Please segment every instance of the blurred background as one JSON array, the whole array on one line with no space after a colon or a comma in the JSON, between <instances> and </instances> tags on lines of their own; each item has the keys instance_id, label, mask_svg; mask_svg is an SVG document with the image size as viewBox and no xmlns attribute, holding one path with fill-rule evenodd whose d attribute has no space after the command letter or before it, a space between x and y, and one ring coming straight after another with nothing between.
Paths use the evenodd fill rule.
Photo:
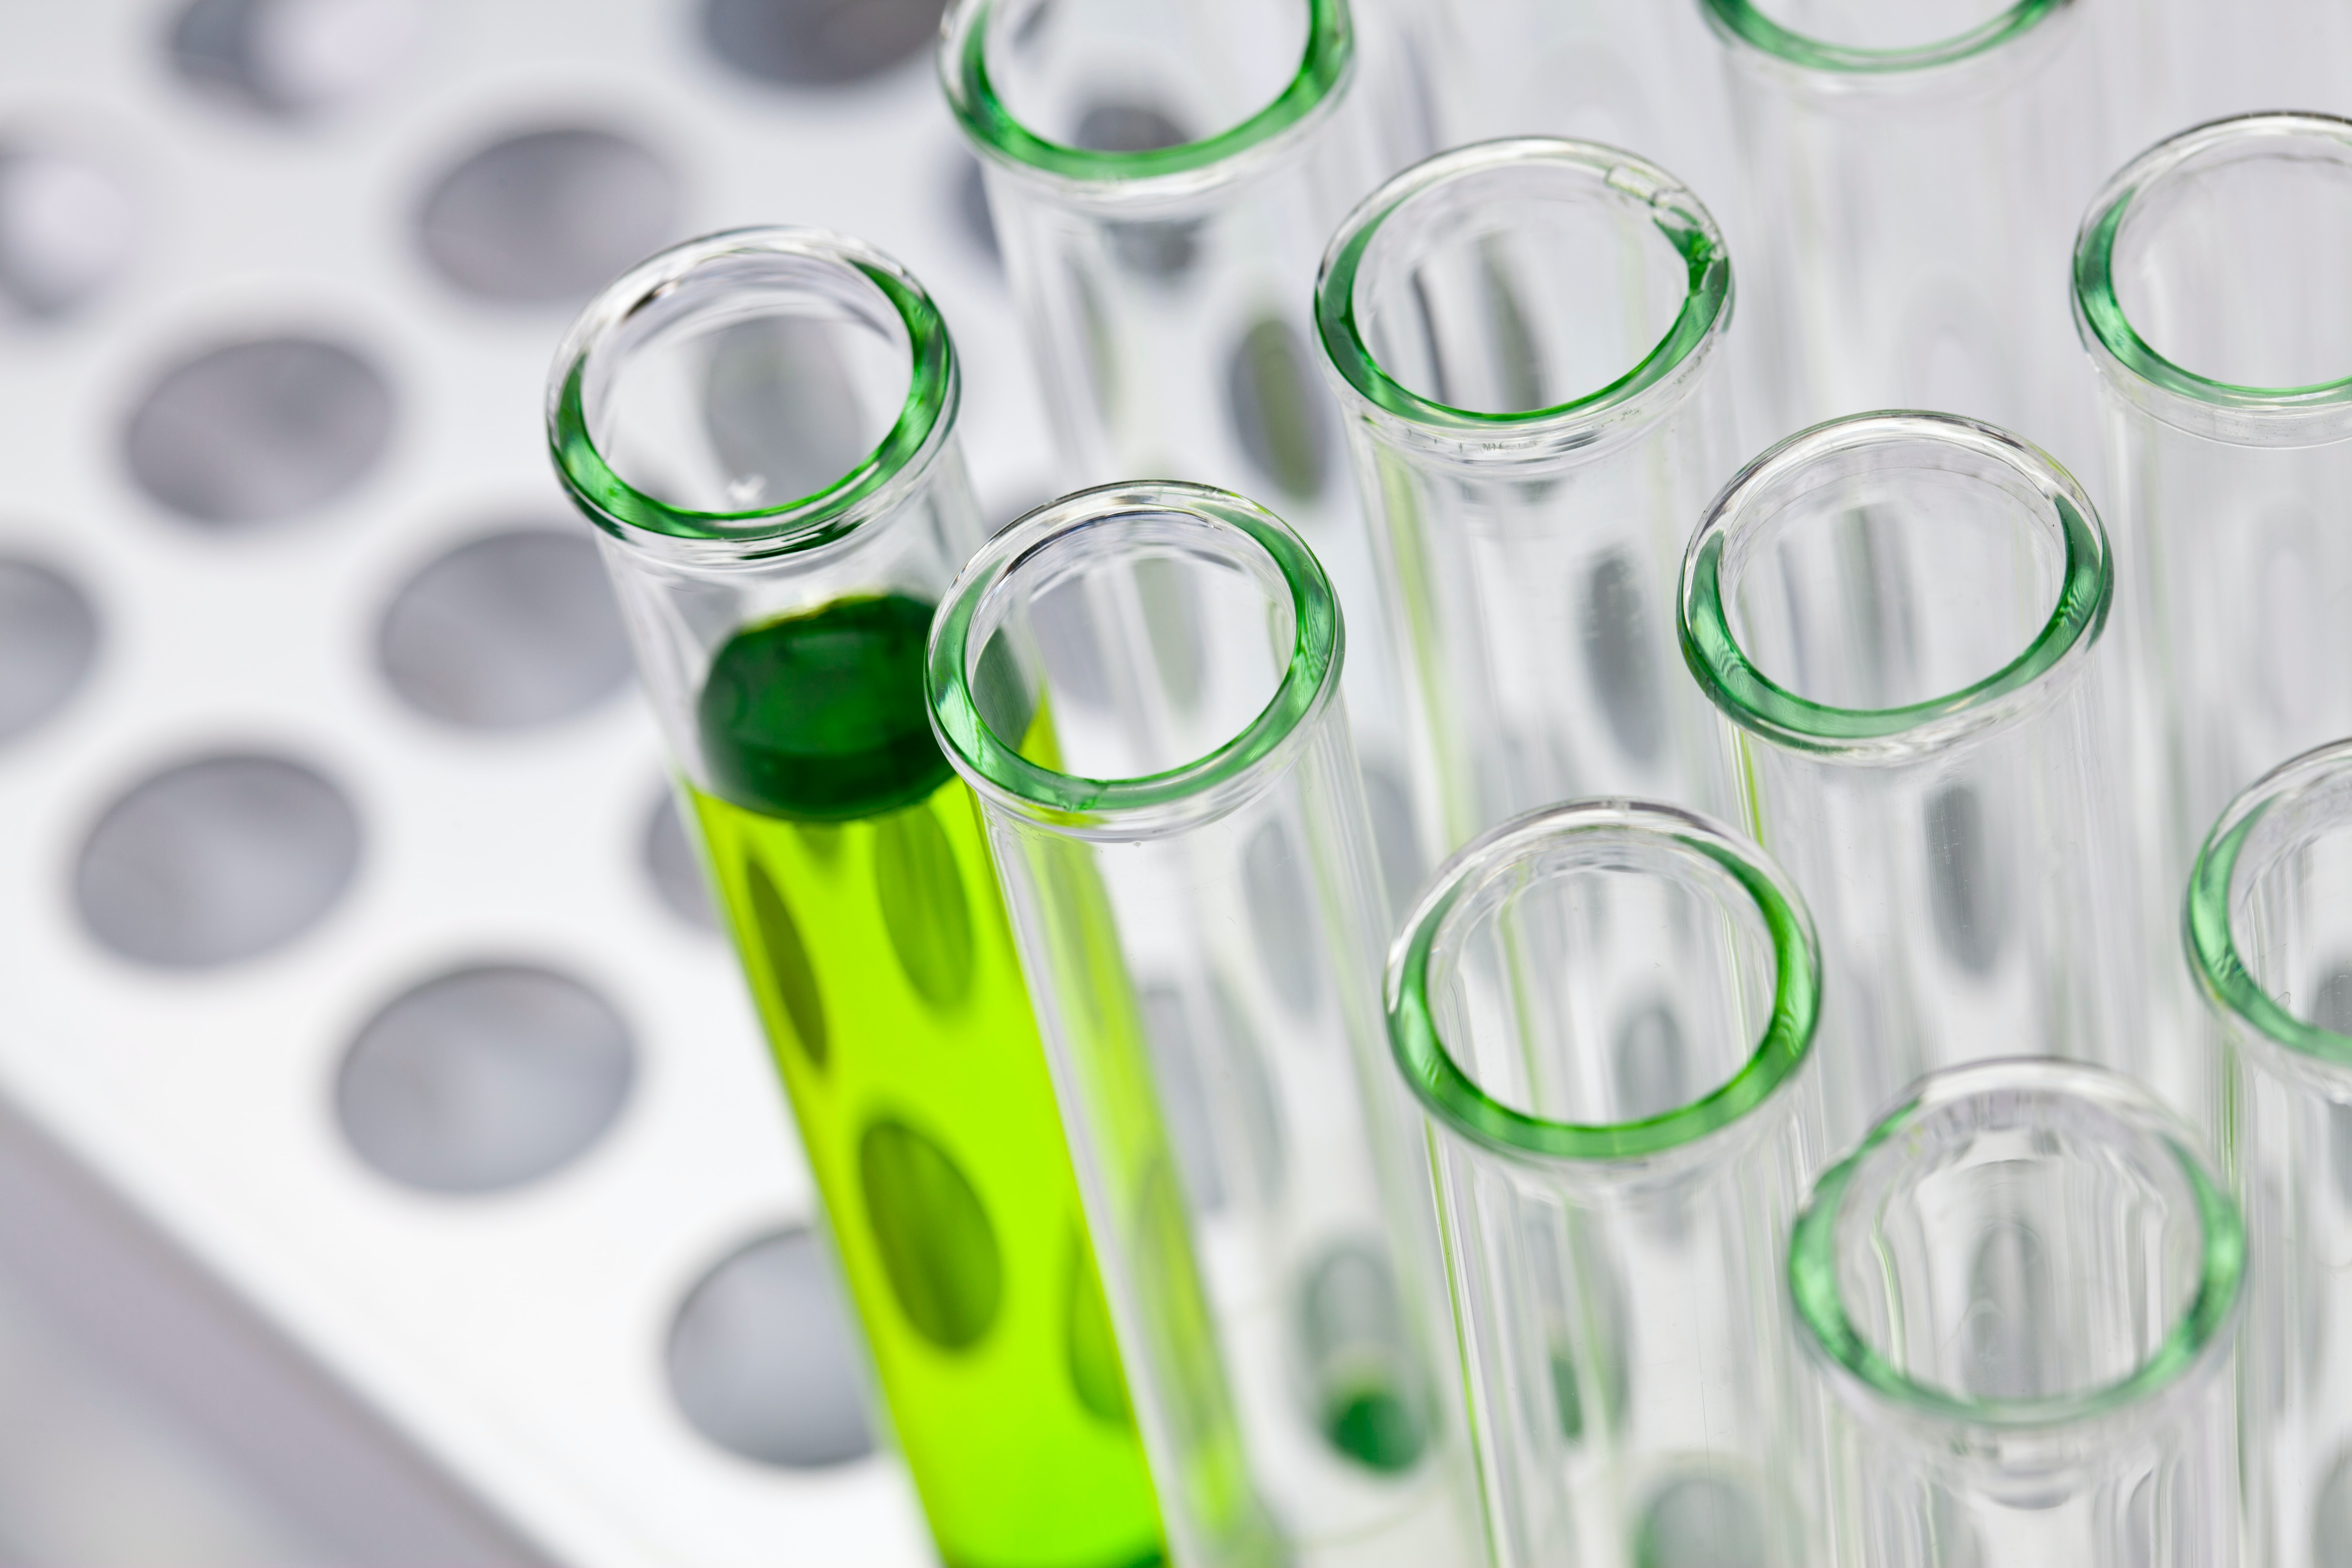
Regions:
<instances>
[{"instance_id":1,"label":"blurred background","mask_svg":"<svg viewBox=\"0 0 2352 1568\"><path fill-rule=\"evenodd\" d=\"M539 416L546 363L575 309L625 266L678 237L761 221L854 232L902 258L943 306L965 359L964 451L997 518L1045 499L1050 459L976 177L931 78L935 0L24 0L0 23L0 1561L14 1565L929 1562L908 1487L867 1426L856 1342L835 1297L781 1098L666 792L659 751L593 547L549 476Z\"/></svg>"}]
</instances>

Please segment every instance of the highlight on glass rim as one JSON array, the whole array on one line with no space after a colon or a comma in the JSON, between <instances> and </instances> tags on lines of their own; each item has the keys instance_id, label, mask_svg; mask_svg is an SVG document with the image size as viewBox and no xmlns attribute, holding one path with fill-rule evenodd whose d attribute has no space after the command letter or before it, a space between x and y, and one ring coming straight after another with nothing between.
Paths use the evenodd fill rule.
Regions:
<instances>
[{"instance_id":1,"label":"highlight on glass rim","mask_svg":"<svg viewBox=\"0 0 2352 1568\"><path fill-rule=\"evenodd\" d=\"M0 1562L34 1568L855 1564L883 1568L2337 1568L2352 1562L2352 3L2320 0L90 0L0 9L0 379L18 438L0 533Z\"/></svg>"}]
</instances>

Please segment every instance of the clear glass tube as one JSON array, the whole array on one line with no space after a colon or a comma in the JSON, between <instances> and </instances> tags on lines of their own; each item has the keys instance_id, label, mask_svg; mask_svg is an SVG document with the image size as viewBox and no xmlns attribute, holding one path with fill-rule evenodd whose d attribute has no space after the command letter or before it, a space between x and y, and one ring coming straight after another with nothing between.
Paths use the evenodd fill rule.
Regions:
<instances>
[{"instance_id":1,"label":"clear glass tube","mask_svg":"<svg viewBox=\"0 0 2352 1568\"><path fill-rule=\"evenodd\" d=\"M1367 91L1359 34L1346 0L960 0L947 20L940 62L948 99L983 164L991 208L1071 486L1173 478L1270 497L1306 536L1332 578L1358 635L1348 700L1391 892L1401 900L1430 860L1415 832L1389 638L1332 401L1316 369L1310 316L1314 268L1333 228L1384 176L1426 152L1405 117Z\"/></svg>"},{"instance_id":2,"label":"clear glass tube","mask_svg":"<svg viewBox=\"0 0 2352 1568\"><path fill-rule=\"evenodd\" d=\"M2352 742L2335 742L2279 768L2239 796L2212 828L2189 884L2186 925L2189 960L2219 1035L2228 1089L2216 1098L2213 1127L2249 1229L2248 1308L2240 1346L2241 1441L2248 1561L2286 1568L2334 1568L2352 1537L2352 1291L2342 1265L2352 1233Z\"/></svg>"},{"instance_id":3,"label":"clear glass tube","mask_svg":"<svg viewBox=\"0 0 2352 1568\"><path fill-rule=\"evenodd\" d=\"M2235 1439L2227 1369L2247 1253L2237 1208L2194 1150L2193 1136L2132 1081L2098 1068L2042 1060L1991 1060L1930 1077L1818 1184L1794 1230L1788 1273L1803 1342L1822 1374L1832 1563L1844 1568L2227 1568L2239 1562Z\"/></svg>"},{"instance_id":4,"label":"clear glass tube","mask_svg":"<svg viewBox=\"0 0 2352 1568\"><path fill-rule=\"evenodd\" d=\"M1720 39L1749 185L1743 258L1748 316L1774 437L1828 417L1888 407L1948 410L2017 430L2079 468L2090 457L2092 391L2067 343L2059 276L2080 207L2121 154L2106 102L2095 17L2105 0L1700 0Z\"/></svg>"},{"instance_id":5,"label":"clear glass tube","mask_svg":"<svg viewBox=\"0 0 2352 1568\"><path fill-rule=\"evenodd\" d=\"M1748 830L1798 880L1820 921L1832 1005L1822 1043L1835 1138L1856 1138L1901 1088L1926 1071L1988 1056L2049 1054L2094 1060L2165 1080L2185 1109L2198 1092L2148 998L2156 954L2177 974L2153 900L2139 897L2110 664L2100 645L2112 588L2108 546L2087 497L2048 457L1989 426L1946 416L1897 413L1836 421L1795 437L1754 460L1717 498L1692 541L1683 571L1679 626L1686 664L1720 712Z\"/></svg>"},{"instance_id":6,"label":"clear glass tube","mask_svg":"<svg viewBox=\"0 0 2352 1568\"><path fill-rule=\"evenodd\" d=\"M1800 1419L1784 1278L1787 1231L1822 1145L1811 1042L1821 1003L1819 954L1804 908L1786 878L1759 850L1703 818L1664 805L1597 800L1536 812L1492 831L1454 857L1424 892L1391 954L1385 1000L1395 1062L1432 1118L1442 1217L1496 1560L1504 1568L1570 1562L1594 1568L1730 1563L1800 1568L1818 1562L1809 1429Z\"/></svg>"},{"instance_id":7,"label":"clear glass tube","mask_svg":"<svg viewBox=\"0 0 2352 1568\"><path fill-rule=\"evenodd\" d=\"M1084 491L1029 514L978 553L939 615L928 667L934 729L978 798L1038 1009L1178 1563L1470 1563L1481 1556L1456 1375L1442 1344L1444 1307L1425 1158L1381 1049L1377 962L1386 918L1341 698L1342 625L1328 581L1296 533L1255 503L1203 487L1167 481ZM1145 586L1165 602L1189 605L1199 637L1160 636Z\"/></svg>"},{"instance_id":8,"label":"clear glass tube","mask_svg":"<svg viewBox=\"0 0 2352 1568\"><path fill-rule=\"evenodd\" d=\"M942 1555L949 1563L1118 1568L1154 1557L1161 1535L1042 1048L971 795L930 739L923 700L922 655L935 602L984 533L954 438L959 387L953 344L930 299L898 264L859 242L808 230L760 228L693 241L644 262L589 306L557 354L547 416L558 476L601 536L647 689L790 1099L898 1440Z\"/></svg>"},{"instance_id":9,"label":"clear glass tube","mask_svg":"<svg viewBox=\"0 0 2352 1568\"><path fill-rule=\"evenodd\" d=\"M2156 850L2168 887L2180 886L2200 837L2237 792L2283 760L2352 730L2352 624L2341 612L2352 581L2352 308L2341 282L2352 262L2352 122L2310 115L2263 114L2202 127L2159 145L2125 169L2089 207L2074 258L2074 306L2082 341L2099 372L2118 538L2126 547L2119 610L2163 780L2162 841Z\"/></svg>"},{"instance_id":10,"label":"clear glass tube","mask_svg":"<svg viewBox=\"0 0 2352 1568\"><path fill-rule=\"evenodd\" d=\"M1732 310L1732 269L1711 216L1670 174L1633 155L1595 145L1533 139L1489 142L1439 155L1391 182L1359 208L1332 241L1317 289L1318 328L1365 493L1377 565L1402 641L1402 688L1425 837L1451 847L1511 816L1560 799L1621 793L1725 810L1730 795L1704 703L1675 669L1672 584L1690 525L1737 461L1720 350Z\"/></svg>"}]
</instances>

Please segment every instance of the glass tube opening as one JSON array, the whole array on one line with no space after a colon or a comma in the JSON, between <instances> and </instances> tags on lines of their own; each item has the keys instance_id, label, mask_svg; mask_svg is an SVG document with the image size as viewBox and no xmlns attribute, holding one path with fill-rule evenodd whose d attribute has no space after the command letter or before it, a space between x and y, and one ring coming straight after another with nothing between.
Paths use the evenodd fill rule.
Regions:
<instances>
[{"instance_id":1,"label":"glass tube opening","mask_svg":"<svg viewBox=\"0 0 2352 1568\"><path fill-rule=\"evenodd\" d=\"M1003 165L1076 181L1122 183L1203 171L1267 141L1335 98L1350 59L1353 41L1344 0L961 0L945 25L940 66L950 103L980 146Z\"/></svg>"},{"instance_id":2,"label":"glass tube opening","mask_svg":"<svg viewBox=\"0 0 2352 1568\"><path fill-rule=\"evenodd\" d=\"M1950 416L1896 412L1835 421L1795 436L1751 463L1715 500L1685 554L1680 608L1685 657L1709 698L1739 725L1780 742L1815 751L1917 746L2006 714L2099 634L2112 594L2105 535L2081 487L2045 456L1995 428Z\"/></svg>"},{"instance_id":3,"label":"glass tube opening","mask_svg":"<svg viewBox=\"0 0 2352 1568\"><path fill-rule=\"evenodd\" d=\"M2352 1067L2352 741L2322 747L2275 770L2231 803L2206 842L2190 879L2186 931L2190 963L2208 995L2243 1023L2248 1031L2337 1075Z\"/></svg>"},{"instance_id":4,"label":"glass tube opening","mask_svg":"<svg viewBox=\"0 0 2352 1568\"><path fill-rule=\"evenodd\" d=\"M1023 813L1074 830L1095 826L1125 837L1225 808L1336 693L1343 638L1337 603L1318 563L1286 524L1249 500L1202 485L1169 482L1097 487L1040 508L997 535L966 567L934 624L928 669L934 731L978 785ZM1039 702L1052 703L1052 725L1034 722Z\"/></svg>"},{"instance_id":5,"label":"glass tube opening","mask_svg":"<svg viewBox=\"0 0 2352 1568\"><path fill-rule=\"evenodd\" d=\"M1793 1232L1790 1282L1807 1342L1846 1378L1898 1412L1989 1427L2044 1429L2144 1407L2223 1346L2243 1270L2243 1237L2235 1208L2162 1110L2128 1079L2095 1068L2042 1059L1990 1061L1932 1076L1820 1184Z\"/></svg>"},{"instance_id":6,"label":"glass tube opening","mask_svg":"<svg viewBox=\"0 0 2352 1568\"><path fill-rule=\"evenodd\" d=\"M1806 1058L1818 1009L1819 960L1810 922L1781 873L1757 849L1701 817L1667 805L1591 800L1530 814L1481 837L1446 863L1409 918L1388 965L1387 1005L1392 1053L1422 1102L1458 1134L1500 1152L1586 1162L1662 1154L1730 1124L1769 1097Z\"/></svg>"},{"instance_id":7,"label":"glass tube opening","mask_svg":"<svg viewBox=\"0 0 2352 1568\"><path fill-rule=\"evenodd\" d=\"M838 536L874 510L867 502L919 471L951 426L956 388L951 349L940 317L918 283L891 259L856 241L813 230L766 227L715 235L667 250L622 277L585 310L557 356L550 389L550 436L564 485L600 524L628 538L631 529L686 540L757 541L774 550L805 548Z\"/></svg>"},{"instance_id":8,"label":"glass tube opening","mask_svg":"<svg viewBox=\"0 0 2352 1568\"><path fill-rule=\"evenodd\" d=\"M1811 69L1849 73L1880 73L1918 70L1975 58L2023 33L2071 5L2074 0L1702 0L1707 16L1720 32L1768 55Z\"/></svg>"},{"instance_id":9,"label":"glass tube opening","mask_svg":"<svg viewBox=\"0 0 2352 1568\"><path fill-rule=\"evenodd\" d=\"M1728 323L1731 276L1719 229L1703 206L1664 170L1610 147L1526 138L1462 148L1419 164L1373 195L1342 226L1327 255L1318 287L1318 324L1329 362L1352 393L1408 421L1491 436L1497 426L1621 409L1696 358Z\"/></svg>"},{"instance_id":10,"label":"glass tube opening","mask_svg":"<svg viewBox=\"0 0 2352 1568\"><path fill-rule=\"evenodd\" d=\"M2160 144L2126 167L2095 201L2078 238L2074 269L2077 321L2102 369L2127 375L2179 398L2248 416L2352 407L2352 301L2341 283L2352 265L2352 121L2312 114L2261 114L2205 125Z\"/></svg>"}]
</instances>

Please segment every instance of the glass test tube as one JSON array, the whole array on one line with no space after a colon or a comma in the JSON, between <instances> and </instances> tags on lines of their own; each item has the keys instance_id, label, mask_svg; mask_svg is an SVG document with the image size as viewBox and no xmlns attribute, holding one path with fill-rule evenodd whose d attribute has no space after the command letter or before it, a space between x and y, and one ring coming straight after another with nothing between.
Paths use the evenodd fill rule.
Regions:
<instances>
[{"instance_id":1,"label":"glass test tube","mask_svg":"<svg viewBox=\"0 0 2352 1568\"><path fill-rule=\"evenodd\" d=\"M2108 0L2017 0L2007 5L1935 0L1701 0L1721 44L1748 177L1746 302L1773 437L1832 416L1895 406L1948 410L2014 429L2087 473L2093 392L2066 343L2062 272L2080 207L2120 154L2105 96L2095 21Z\"/></svg>"},{"instance_id":2,"label":"glass test tube","mask_svg":"<svg viewBox=\"0 0 2352 1568\"><path fill-rule=\"evenodd\" d=\"M1804 1345L1822 1374L1832 1564L1846 1568L2231 1568L2239 1561L2234 1432L2227 1366L2246 1255L2237 1208L2193 1149L2191 1134L2128 1079L2097 1068L2043 1060L1994 1060L1930 1077L1818 1184L1794 1231L1788 1275Z\"/></svg>"},{"instance_id":3,"label":"glass test tube","mask_svg":"<svg viewBox=\"0 0 2352 1568\"><path fill-rule=\"evenodd\" d=\"M1366 498L1376 562L1401 639L1403 693L1426 838L1451 847L1518 812L1572 797L1622 793L1727 810L1731 798L1705 705L1675 668L1672 585L1689 527L1737 460L1719 349L1732 312L1732 270L1710 216L1670 174L1626 153L1581 143L1532 139L1489 142L1438 155L1390 183L1358 209L1331 243L1317 289L1318 327Z\"/></svg>"},{"instance_id":4,"label":"glass test tube","mask_svg":"<svg viewBox=\"0 0 2352 1568\"><path fill-rule=\"evenodd\" d=\"M2120 610L2166 785L2161 844L2155 852L2168 887L2180 887L2200 837L2236 793L2279 762L2352 730L2352 622L2342 613L2352 574L2352 304L2341 284L2352 262L2352 122L2311 115L2264 114L2201 127L2158 146L2123 171L2090 207L2074 254L2074 303L2082 340L2100 373L2118 531L2127 548Z\"/></svg>"},{"instance_id":5,"label":"glass test tube","mask_svg":"<svg viewBox=\"0 0 2352 1568\"><path fill-rule=\"evenodd\" d=\"M921 661L935 600L984 535L954 437L959 371L945 323L910 275L860 242L803 229L755 229L719 235L666 251L625 276L587 309L557 355L550 389L549 430L559 476L602 540L655 708L796 1118L897 1435L942 1555L949 1563L1106 1568L1150 1560L1161 1549L1159 1522L1036 1029L972 800L929 734Z\"/></svg>"},{"instance_id":6,"label":"glass test tube","mask_svg":"<svg viewBox=\"0 0 2352 1568\"><path fill-rule=\"evenodd\" d=\"M1378 951L1387 923L1339 688L1342 626L1329 584L1296 533L1256 504L1209 488L1167 481L1085 491L1030 513L976 555L940 614L930 649L929 692L936 731L979 798L1047 1043L1176 1560L1183 1563L1471 1564L1482 1557L1454 1358L1441 1353L1445 1311L1424 1154L1379 1047ZM1155 580L1163 602L1189 605L1185 626L1153 619L1142 589ZM1053 712L1052 747L1035 742L1032 709Z\"/></svg>"},{"instance_id":7,"label":"glass test tube","mask_svg":"<svg viewBox=\"0 0 2352 1568\"><path fill-rule=\"evenodd\" d=\"M1337 224L1381 178L1426 152L1408 116L1363 90L1359 31L1342 0L958 0L944 31L940 64L948 99L982 163L992 213L1045 392L1067 484L1175 478L1272 497L1306 536L1332 578L1358 633L1359 657L1349 664L1349 703L1390 892L1401 901L1431 858L1416 834L1389 638L1331 401L1314 363L1310 316L1316 263Z\"/></svg>"},{"instance_id":8,"label":"glass test tube","mask_svg":"<svg viewBox=\"0 0 2352 1568\"><path fill-rule=\"evenodd\" d=\"M1885 414L1836 421L1793 437L1752 462L1717 498L1691 542L1683 573L1679 631L1687 665L1721 713L1748 831L1797 879L1820 922L1832 1005L1822 1041L1833 1138L1850 1142L1921 1072L1986 1056L2044 1053L2178 1075L2180 1055L2144 1031L2163 1014L2141 1004L2155 953L2156 926L2140 896L2117 746L2110 663L2100 648L2112 589L2108 546L2087 497L2049 458L1997 429L1944 415ZM2167 1082L2187 1107L2198 1085Z\"/></svg>"},{"instance_id":9,"label":"glass test tube","mask_svg":"<svg viewBox=\"0 0 2352 1568\"><path fill-rule=\"evenodd\" d=\"M1592 1568L1726 1563L1803 1568L1817 1562L1811 1501L1817 1484L1797 1405L1784 1279L1787 1231L1822 1145L1818 1090L1811 1053L1822 978L1812 931L1797 892L1759 850L1705 819L1664 805L1594 800L1535 812L1485 835L1449 861L1423 896L1391 952L1385 996L1396 1064L1431 1114L1443 1219L1490 1523L1501 1568L1573 1562Z\"/></svg>"},{"instance_id":10,"label":"glass test tube","mask_svg":"<svg viewBox=\"0 0 2352 1568\"><path fill-rule=\"evenodd\" d=\"M2280 767L2234 801L2211 831L2189 884L2186 924L2189 961L2219 1030L2229 1087L2215 1101L2214 1138L2227 1163L2251 1236L2247 1315L2240 1343L2241 1436L2248 1560L2282 1568L2334 1568L2352 1539L2352 1284L2345 1264L2352 1245L2352 742L2336 742Z\"/></svg>"}]
</instances>

